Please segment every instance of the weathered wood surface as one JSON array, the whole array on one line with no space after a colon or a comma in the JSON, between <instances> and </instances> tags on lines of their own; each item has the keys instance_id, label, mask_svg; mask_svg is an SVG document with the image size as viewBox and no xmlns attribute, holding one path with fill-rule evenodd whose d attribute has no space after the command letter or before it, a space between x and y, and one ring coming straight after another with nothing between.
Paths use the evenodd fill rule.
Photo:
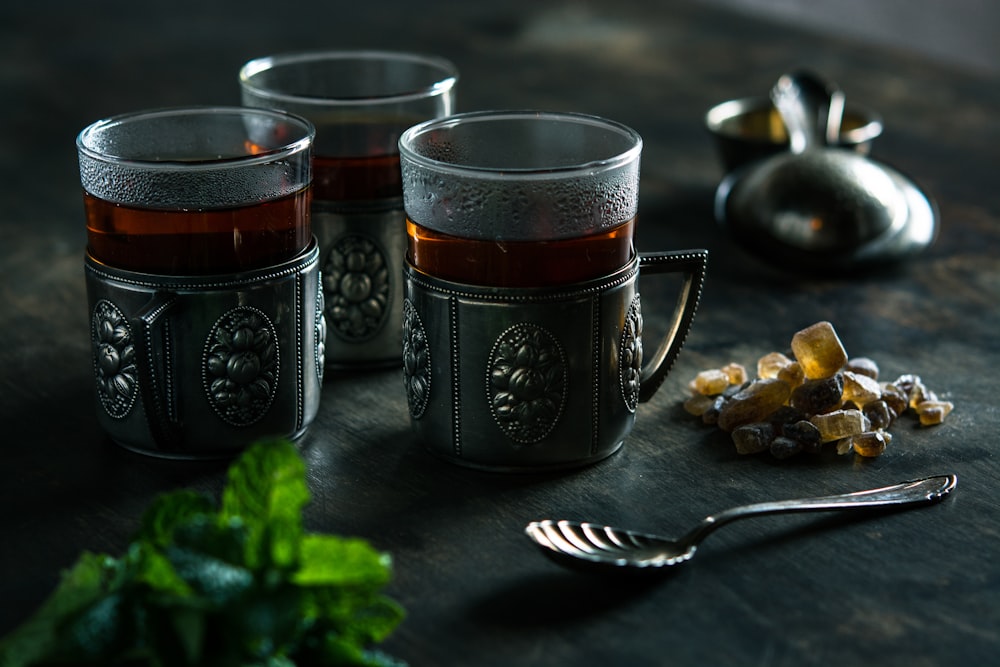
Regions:
<instances>
[{"instance_id":1,"label":"weathered wood surface","mask_svg":"<svg viewBox=\"0 0 1000 667\"><path fill-rule=\"evenodd\" d=\"M0 34L5 64L0 80L0 370L0 633L24 619L82 549L120 552L153 494L183 485L216 492L224 465L161 462L129 454L106 441L94 419L82 261L84 234L73 136L88 123L110 114L159 106L238 103L237 68L244 60L267 53L314 48L395 48L440 53L460 67L459 108L544 108L600 114L634 126L644 137L639 250L704 247L711 251L708 283L693 330L672 374L651 402L640 407L637 426L621 453L583 471L547 476L506 476L474 472L437 461L411 443L400 371L328 377L319 418L302 442L315 499L307 514L310 528L362 536L394 555L397 572L389 592L407 607L410 616L384 647L414 665L663 665L967 665L992 663L1000 651L1000 464L996 455L1000 276L1000 88L995 81L919 59L673 2L499 3L314 3L308 10L255 1L199 4L69 3L50 13L23 4L5 9ZM911 176L936 198L942 218L940 241L920 260L883 273L802 279L750 258L721 234L711 218L711 196L721 172L701 115L722 99L763 93L786 68L810 66L841 83L850 99L880 111L887 127L873 154ZM820 319L834 322L850 354L874 357L887 377L913 371L958 406L944 426L921 430L904 420L886 454L868 462L828 455L784 461L736 455L726 438L681 412L686 383L698 370L785 349L793 332ZM803 517L739 524L711 538L695 562L656 584L602 582L560 570L537 554L520 532L528 520L547 517L590 519L654 532L677 533L712 510L760 499L858 489L947 471L959 474L956 496L928 509L853 521ZM648 331L662 326L673 297L649 280L642 293Z\"/></svg>"}]
</instances>

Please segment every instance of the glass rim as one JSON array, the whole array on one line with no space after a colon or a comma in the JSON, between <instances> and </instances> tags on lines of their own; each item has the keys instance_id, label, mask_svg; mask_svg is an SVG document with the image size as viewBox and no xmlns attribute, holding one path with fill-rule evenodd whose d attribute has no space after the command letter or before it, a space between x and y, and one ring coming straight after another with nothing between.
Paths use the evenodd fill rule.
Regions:
<instances>
[{"instance_id":1,"label":"glass rim","mask_svg":"<svg viewBox=\"0 0 1000 667\"><path fill-rule=\"evenodd\" d=\"M270 163L311 149L317 130L309 120L296 114L273 109L239 106L182 106L133 111L110 116L90 124L77 135L76 142L79 153L92 160L108 164L126 165L147 170L175 170L181 168L188 170L213 170L230 166L247 166ZM227 115L238 117L264 117L282 121L300 129L295 139L276 147L262 150L257 153L201 159L194 161L146 159L117 154L95 148L87 142L99 133L128 124L172 117L196 116L219 117Z\"/></svg>"},{"instance_id":2,"label":"glass rim","mask_svg":"<svg viewBox=\"0 0 1000 667\"><path fill-rule=\"evenodd\" d=\"M263 99L279 102L320 106L361 106L376 103L400 103L443 96L455 88L459 78L457 67L449 60L442 57L402 51L372 50L324 50L293 52L259 57L246 62L239 70L239 82L244 89ZM429 85L408 90L376 95L353 97L343 97L286 93L252 83L256 74L284 67L326 61L370 63L374 62L422 64L439 70L442 76Z\"/></svg>"},{"instance_id":3,"label":"glass rim","mask_svg":"<svg viewBox=\"0 0 1000 667\"><path fill-rule=\"evenodd\" d=\"M620 168L639 159L643 144L641 136L632 128L622 123L594 115L574 112L530 110L491 110L461 113L425 121L410 127L399 137L400 158L418 167L455 175L474 175L479 178L509 180L527 180L571 177L575 175L600 173ZM487 166L451 162L429 157L417 151L412 145L415 140L426 133L472 123L487 123L499 120L548 120L602 128L615 133L627 139L630 145L627 149L609 157L560 165L521 167Z\"/></svg>"}]
</instances>

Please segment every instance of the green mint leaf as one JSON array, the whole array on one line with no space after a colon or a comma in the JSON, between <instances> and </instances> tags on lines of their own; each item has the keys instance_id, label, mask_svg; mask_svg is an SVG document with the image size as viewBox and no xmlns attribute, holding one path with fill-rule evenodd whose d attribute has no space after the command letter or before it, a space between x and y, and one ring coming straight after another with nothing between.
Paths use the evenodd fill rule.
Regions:
<instances>
[{"instance_id":1,"label":"green mint leaf","mask_svg":"<svg viewBox=\"0 0 1000 667\"><path fill-rule=\"evenodd\" d=\"M161 596L166 595L183 598L193 595L193 591L187 582L180 576L164 551L176 542L179 537L190 533L193 525L214 525L214 508L210 500L201 494L186 489L160 495L151 504L142 517L139 529L136 533L125 558L126 565L132 574L133 581L138 584L144 584Z\"/></svg>"},{"instance_id":2,"label":"green mint leaf","mask_svg":"<svg viewBox=\"0 0 1000 667\"><path fill-rule=\"evenodd\" d=\"M294 567L297 562L302 531L301 512L311 497L305 480L305 466L293 443L282 440L257 443L250 448L230 468L228 482L223 494L221 517L223 521L238 517L247 526L246 565L254 569L272 567L287 569Z\"/></svg>"},{"instance_id":3,"label":"green mint leaf","mask_svg":"<svg viewBox=\"0 0 1000 667\"><path fill-rule=\"evenodd\" d=\"M402 607L395 600L383 595L373 595L365 605L355 609L352 630L347 635L362 646L368 646L379 643L388 637L404 619L405 613Z\"/></svg>"},{"instance_id":4,"label":"green mint leaf","mask_svg":"<svg viewBox=\"0 0 1000 667\"><path fill-rule=\"evenodd\" d=\"M4 667L20 667L36 663L50 657L60 639L60 632L67 619L78 615L104 597L117 573L117 563L107 555L84 552L73 566L62 573L60 582L56 589L32 617L0 642L0 664Z\"/></svg>"},{"instance_id":5,"label":"green mint leaf","mask_svg":"<svg viewBox=\"0 0 1000 667\"><path fill-rule=\"evenodd\" d=\"M213 513L215 509L211 500L201 494L188 490L181 490L162 495L155 499L142 517L140 528L135 536L135 540L148 542L158 548L162 548L172 543L176 529L197 516Z\"/></svg>"},{"instance_id":6,"label":"green mint leaf","mask_svg":"<svg viewBox=\"0 0 1000 667\"><path fill-rule=\"evenodd\" d=\"M366 646L382 641L395 629L404 617L403 609L395 602L378 592L391 578L391 558L386 554L378 552L365 540L327 535L311 534L304 537L302 544L300 568L292 577L292 582L302 587L310 594L305 608L309 616L316 619L315 631L322 634L328 651L338 655L350 645L357 649L356 656L362 656ZM364 662L351 662L347 664L368 664Z\"/></svg>"},{"instance_id":7,"label":"green mint leaf","mask_svg":"<svg viewBox=\"0 0 1000 667\"><path fill-rule=\"evenodd\" d=\"M238 599L247 593L254 586L254 577L252 572L245 568L231 564L217 558L185 548L171 547L167 551L167 557L180 578L190 587L195 594L207 602L210 608L220 608Z\"/></svg>"},{"instance_id":8,"label":"green mint leaf","mask_svg":"<svg viewBox=\"0 0 1000 667\"><path fill-rule=\"evenodd\" d=\"M407 667L407 663L396 659L383 652L376 650L367 650L363 652L363 657L365 661L365 667Z\"/></svg>"},{"instance_id":9,"label":"green mint leaf","mask_svg":"<svg viewBox=\"0 0 1000 667\"><path fill-rule=\"evenodd\" d=\"M292 576L292 582L304 586L326 586L359 585L373 590L387 584L391 575L391 559L389 555L378 552L366 541L355 538L341 538L333 535L309 534L302 539L299 569Z\"/></svg>"},{"instance_id":10,"label":"green mint leaf","mask_svg":"<svg viewBox=\"0 0 1000 667\"><path fill-rule=\"evenodd\" d=\"M245 638L241 654L261 659L267 657L287 655L301 638L306 622L301 612L302 604L302 592L286 583L278 587L258 590L255 595L243 601L240 606L239 613L231 614L227 624L233 634Z\"/></svg>"},{"instance_id":11,"label":"green mint leaf","mask_svg":"<svg viewBox=\"0 0 1000 667\"><path fill-rule=\"evenodd\" d=\"M399 661L380 651L362 648L353 641L339 637L331 633L317 651L304 652L298 657L300 665L319 665L365 667L408 667L405 662Z\"/></svg>"},{"instance_id":12,"label":"green mint leaf","mask_svg":"<svg viewBox=\"0 0 1000 667\"><path fill-rule=\"evenodd\" d=\"M68 627L68 631L57 644L56 655L78 656L90 661L99 662L110 661L116 655L128 650L134 634L132 624L133 618L122 593L116 591L98 600L75 618Z\"/></svg>"},{"instance_id":13,"label":"green mint leaf","mask_svg":"<svg viewBox=\"0 0 1000 667\"><path fill-rule=\"evenodd\" d=\"M201 515L192 518L186 523L177 527L171 547L180 547L215 558L233 565L246 566L244 559L249 538L248 528L240 518L234 516L225 521L214 516Z\"/></svg>"},{"instance_id":14,"label":"green mint leaf","mask_svg":"<svg viewBox=\"0 0 1000 667\"><path fill-rule=\"evenodd\" d=\"M125 559L133 575L133 581L137 584L146 586L157 595L183 598L191 596L193 592L189 585L179 576L173 565L164 553L151 547L148 543L133 543L130 547Z\"/></svg>"}]
</instances>

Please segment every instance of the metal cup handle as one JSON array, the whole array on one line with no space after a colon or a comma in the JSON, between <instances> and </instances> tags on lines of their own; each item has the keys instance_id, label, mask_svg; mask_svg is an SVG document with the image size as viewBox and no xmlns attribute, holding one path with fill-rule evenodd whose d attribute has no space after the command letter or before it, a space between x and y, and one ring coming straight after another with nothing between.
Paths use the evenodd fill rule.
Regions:
<instances>
[{"instance_id":1,"label":"metal cup handle","mask_svg":"<svg viewBox=\"0 0 1000 667\"><path fill-rule=\"evenodd\" d=\"M135 343L138 358L137 371L140 397L152 435L161 451L169 452L176 446L179 428L175 415L171 416L173 400L168 388L171 360L169 356L171 347L168 340L169 332L159 323L177 302L176 294L169 291L158 291L136 315L132 322L133 329L137 332Z\"/></svg>"},{"instance_id":2,"label":"metal cup handle","mask_svg":"<svg viewBox=\"0 0 1000 667\"><path fill-rule=\"evenodd\" d=\"M667 273L684 273L684 282L673 314L671 327L662 340L654 355L641 368L638 402L646 402L652 397L662 384L675 361L687 337L700 299L707 270L708 251L704 249L658 252L640 255L640 276Z\"/></svg>"}]
</instances>

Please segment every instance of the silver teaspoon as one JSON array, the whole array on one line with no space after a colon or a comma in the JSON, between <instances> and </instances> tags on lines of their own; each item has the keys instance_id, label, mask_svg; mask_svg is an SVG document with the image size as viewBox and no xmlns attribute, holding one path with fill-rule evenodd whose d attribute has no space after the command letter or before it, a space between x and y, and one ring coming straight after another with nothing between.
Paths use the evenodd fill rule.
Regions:
<instances>
[{"instance_id":1,"label":"silver teaspoon","mask_svg":"<svg viewBox=\"0 0 1000 667\"><path fill-rule=\"evenodd\" d=\"M718 528L739 519L783 513L852 510L926 504L939 500L949 494L957 485L957 477L953 474L925 478L880 488L836 495L755 503L736 507L708 516L682 538L674 539L589 523L550 520L534 521L525 526L525 533L546 555L561 565L600 571L655 571L690 560L701 541Z\"/></svg>"}]
</instances>

